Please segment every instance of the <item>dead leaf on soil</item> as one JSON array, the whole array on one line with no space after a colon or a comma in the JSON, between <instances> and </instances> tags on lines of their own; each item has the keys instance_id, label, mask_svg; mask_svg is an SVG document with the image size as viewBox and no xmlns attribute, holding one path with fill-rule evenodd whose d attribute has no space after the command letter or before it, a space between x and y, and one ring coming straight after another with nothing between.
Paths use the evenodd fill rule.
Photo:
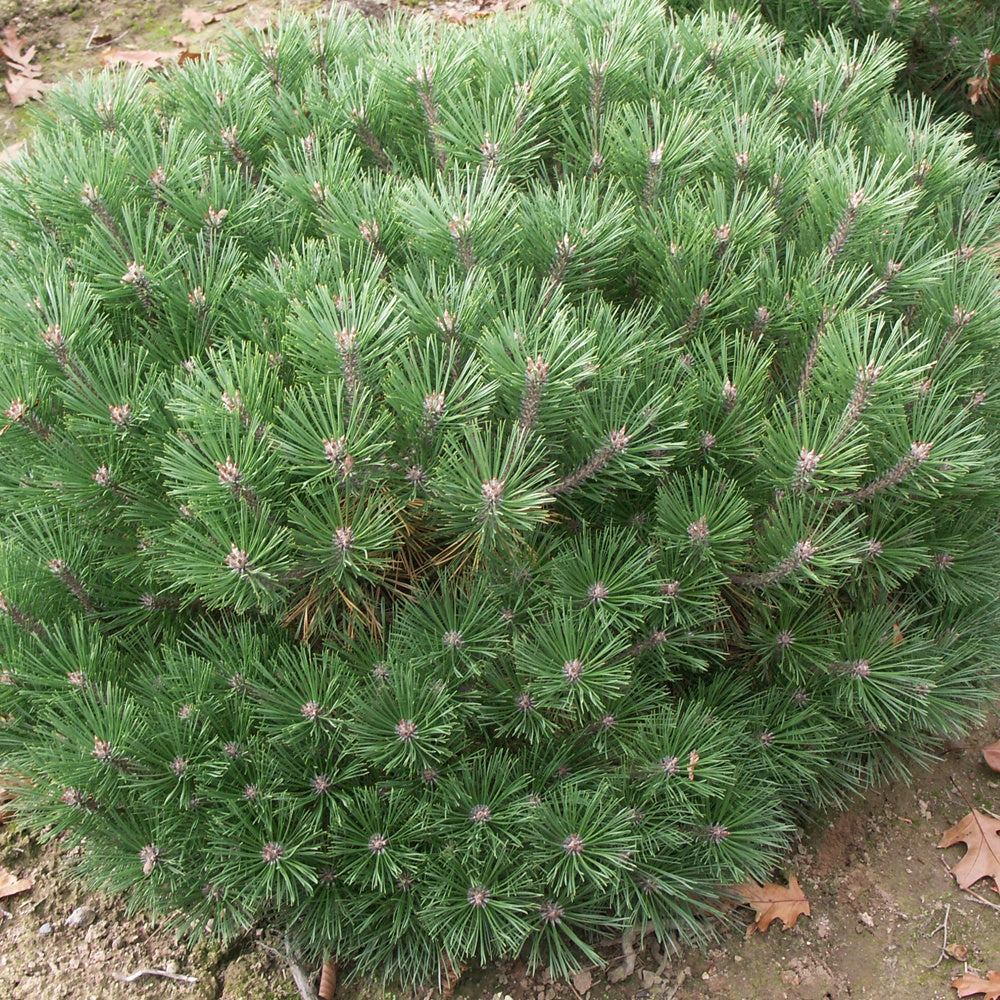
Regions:
<instances>
[{"instance_id":1,"label":"dead leaf on soil","mask_svg":"<svg viewBox=\"0 0 1000 1000\"><path fill-rule=\"evenodd\" d=\"M1000 739L992 744L982 748L982 753L985 761L992 770L1000 772Z\"/></svg>"},{"instance_id":2,"label":"dead leaf on soil","mask_svg":"<svg viewBox=\"0 0 1000 1000\"><path fill-rule=\"evenodd\" d=\"M971 973L966 973L954 980L951 984L952 988L957 989L959 998L964 998L984 993L984 1000L1000 1000L1000 973L993 971L988 971L985 979Z\"/></svg>"},{"instance_id":3,"label":"dead leaf on soil","mask_svg":"<svg viewBox=\"0 0 1000 1000\"><path fill-rule=\"evenodd\" d=\"M4 81L4 87L13 106L21 106L32 100L40 100L44 94L45 90L53 86L38 79L28 77L18 74L13 74Z\"/></svg>"},{"instance_id":4,"label":"dead leaf on soil","mask_svg":"<svg viewBox=\"0 0 1000 1000\"><path fill-rule=\"evenodd\" d=\"M18 72L27 73L31 71L37 72L36 68L28 65L33 60L37 47L33 45L24 51L25 41L18 38L15 26L11 24L4 29L4 39L0 46L0 53Z\"/></svg>"},{"instance_id":5,"label":"dead leaf on soil","mask_svg":"<svg viewBox=\"0 0 1000 1000\"><path fill-rule=\"evenodd\" d=\"M788 887L773 883L760 886L751 881L735 887L737 892L756 912L756 918L747 931L747 938L757 931L765 932L775 919L781 919L785 930L794 927L798 916L810 916L810 905L799 885L795 876L790 876Z\"/></svg>"},{"instance_id":6,"label":"dead leaf on soil","mask_svg":"<svg viewBox=\"0 0 1000 1000\"><path fill-rule=\"evenodd\" d=\"M3 40L0 44L0 52L7 65L8 77L4 81L5 89L13 106L20 106L31 100L39 100L50 85L40 80L41 70L38 66L31 64L37 50L34 44L25 49L26 42L18 37L16 29L13 25L9 25L4 29Z\"/></svg>"},{"instance_id":7,"label":"dead leaf on soil","mask_svg":"<svg viewBox=\"0 0 1000 1000\"><path fill-rule=\"evenodd\" d=\"M101 66L115 66L120 64L141 65L148 69L162 68L166 63L178 57L178 53L174 51L169 52L148 50L126 50L118 48L106 50L99 59Z\"/></svg>"},{"instance_id":8,"label":"dead leaf on soil","mask_svg":"<svg viewBox=\"0 0 1000 1000\"><path fill-rule=\"evenodd\" d=\"M247 0L237 0L222 6L213 11L201 11L188 7L181 12L180 20L190 28L193 32L198 33L204 30L206 26L221 20L220 16L242 8L247 5Z\"/></svg>"},{"instance_id":9,"label":"dead leaf on soil","mask_svg":"<svg viewBox=\"0 0 1000 1000\"><path fill-rule=\"evenodd\" d=\"M967 852L959 862L950 869L961 889L966 889L982 878L988 877L993 879L996 886L1000 890L1000 821L974 809L957 824L945 832L937 846L942 849L962 842L966 844Z\"/></svg>"},{"instance_id":10,"label":"dead leaf on soil","mask_svg":"<svg viewBox=\"0 0 1000 1000\"><path fill-rule=\"evenodd\" d=\"M193 32L198 33L204 30L206 26L213 23L217 20L217 16L216 12L202 12L189 7L183 10L180 17L181 22L188 26Z\"/></svg>"},{"instance_id":11,"label":"dead leaf on soil","mask_svg":"<svg viewBox=\"0 0 1000 1000\"><path fill-rule=\"evenodd\" d=\"M30 890L33 887L34 881L32 877L18 879L14 875L4 868L0 868L0 898L6 897Z\"/></svg>"}]
</instances>

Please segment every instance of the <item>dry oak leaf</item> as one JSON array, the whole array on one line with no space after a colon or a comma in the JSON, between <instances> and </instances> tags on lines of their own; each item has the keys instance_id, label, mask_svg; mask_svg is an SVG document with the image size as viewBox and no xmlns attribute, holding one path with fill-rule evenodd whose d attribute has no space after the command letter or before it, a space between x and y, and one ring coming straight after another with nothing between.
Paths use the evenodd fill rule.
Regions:
<instances>
[{"instance_id":1,"label":"dry oak leaf","mask_svg":"<svg viewBox=\"0 0 1000 1000\"><path fill-rule=\"evenodd\" d=\"M964 998L984 993L984 1000L1000 1000L1000 974L995 971L988 971L985 979L977 975L966 973L956 979L951 983L951 987L957 990L959 998Z\"/></svg>"},{"instance_id":2,"label":"dry oak leaf","mask_svg":"<svg viewBox=\"0 0 1000 1000\"><path fill-rule=\"evenodd\" d=\"M204 30L206 26L213 23L217 20L217 16L216 12L202 12L189 7L183 10L180 17L181 22L187 25L193 32L198 33Z\"/></svg>"},{"instance_id":3,"label":"dry oak leaf","mask_svg":"<svg viewBox=\"0 0 1000 1000\"><path fill-rule=\"evenodd\" d=\"M0 44L0 53L7 64L8 78L4 80L4 87L13 106L20 106L31 100L39 100L50 85L39 80L41 69L37 66L31 64L36 52L36 46L24 47L26 43L18 37L14 25L9 25L4 29L3 40Z\"/></svg>"},{"instance_id":4,"label":"dry oak leaf","mask_svg":"<svg viewBox=\"0 0 1000 1000\"><path fill-rule=\"evenodd\" d=\"M990 768L995 771L1000 771L1000 740L981 749L985 761Z\"/></svg>"},{"instance_id":5,"label":"dry oak leaf","mask_svg":"<svg viewBox=\"0 0 1000 1000\"><path fill-rule=\"evenodd\" d=\"M39 71L34 67L29 66L36 52L36 46L32 45L25 52L24 48L25 42L17 37L17 32L14 25L7 25L4 31L4 39L0 46L0 53L11 65L13 70L28 75L37 75Z\"/></svg>"},{"instance_id":6,"label":"dry oak leaf","mask_svg":"<svg viewBox=\"0 0 1000 1000\"><path fill-rule=\"evenodd\" d=\"M938 844L938 848L946 848L963 841L967 846L967 853L951 870L960 888L966 889L982 878L990 877L1000 890L1000 821L974 809L957 824L945 832Z\"/></svg>"},{"instance_id":7,"label":"dry oak leaf","mask_svg":"<svg viewBox=\"0 0 1000 1000\"><path fill-rule=\"evenodd\" d=\"M788 887L773 883L760 886L753 882L745 883L735 887L736 891L756 912L756 920L748 927L747 938L757 931L765 932L775 919L780 919L786 930L795 926L798 916L810 916L810 905L795 876L790 876Z\"/></svg>"},{"instance_id":8,"label":"dry oak leaf","mask_svg":"<svg viewBox=\"0 0 1000 1000\"><path fill-rule=\"evenodd\" d=\"M188 7L183 10L180 17L181 21L189 26L192 31L196 33L201 32L208 25L220 21L222 15L238 10L247 5L248 0L234 0L232 2L225 4L212 11L201 11Z\"/></svg>"},{"instance_id":9,"label":"dry oak leaf","mask_svg":"<svg viewBox=\"0 0 1000 1000\"><path fill-rule=\"evenodd\" d=\"M53 85L33 77L13 73L3 82L12 106L20 106L32 100L40 100L44 94L45 90Z\"/></svg>"},{"instance_id":10,"label":"dry oak leaf","mask_svg":"<svg viewBox=\"0 0 1000 1000\"><path fill-rule=\"evenodd\" d=\"M18 879L14 875L4 868L0 868L0 898L17 894L28 890L33 887L34 881L32 877Z\"/></svg>"},{"instance_id":11,"label":"dry oak leaf","mask_svg":"<svg viewBox=\"0 0 1000 1000\"><path fill-rule=\"evenodd\" d=\"M162 68L165 63L177 57L177 52L170 52L146 50L126 50L118 48L114 48L105 51L100 58L101 66L114 66L122 63L136 65L141 65L148 69Z\"/></svg>"}]
</instances>

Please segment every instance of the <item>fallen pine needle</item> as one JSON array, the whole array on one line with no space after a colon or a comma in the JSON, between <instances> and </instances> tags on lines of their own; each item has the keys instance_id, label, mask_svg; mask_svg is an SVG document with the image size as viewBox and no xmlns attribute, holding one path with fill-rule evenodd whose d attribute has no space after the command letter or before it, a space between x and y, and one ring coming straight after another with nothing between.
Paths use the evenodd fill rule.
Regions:
<instances>
[{"instance_id":1,"label":"fallen pine needle","mask_svg":"<svg viewBox=\"0 0 1000 1000\"><path fill-rule=\"evenodd\" d=\"M190 983L197 983L196 977L186 976L166 971L168 970L150 969L140 969L130 974L126 975L118 973L112 973L111 978L121 982L132 982L144 976L155 976Z\"/></svg>"}]
</instances>

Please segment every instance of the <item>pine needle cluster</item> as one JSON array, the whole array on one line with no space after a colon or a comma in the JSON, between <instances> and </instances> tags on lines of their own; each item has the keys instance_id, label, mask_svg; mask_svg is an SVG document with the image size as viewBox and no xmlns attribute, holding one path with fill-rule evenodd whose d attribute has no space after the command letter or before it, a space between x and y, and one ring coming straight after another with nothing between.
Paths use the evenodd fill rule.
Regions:
<instances>
[{"instance_id":1,"label":"pine needle cluster","mask_svg":"<svg viewBox=\"0 0 1000 1000\"><path fill-rule=\"evenodd\" d=\"M649 923L668 945L710 934L720 887L771 872L800 813L920 762L932 738L973 724L996 676L998 347L996 181L925 105L890 97L901 51L830 36L789 57L777 33L753 18L705 12L676 22L651 0L580 0L464 29L340 17L235 39L227 58L191 62L150 84L142 75L101 76L54 94L28 154L0 179L0 456L0 756L29 781L20 803L27 823L87 844L84 872L138 906L226 936L266 919L306 955L353 959L357 971L418 981L465 961L519 954L560 974L588 961L607 932Z\"/></svg>"},{"instance_id":2,"label":"pine needle cluster","mask_svg":"<svg viewBox=\"0 0 1000 1000\"><path fill-rule=\"evenodd\" d=\"M935 102L938 114L961 114L964 127L973 137L983 154L995 162L1000 153L1000 8L991 0L735 0L730 4L742 14L759 14L782 31L788 46L796 48L813 35L835 29L859 41L875 36L902 44L905 54L896 83L901 92L929 95ZM670 5L675 11L692 12L704 6L701 0L676 0Z\"/></svg>"}]
</instances>

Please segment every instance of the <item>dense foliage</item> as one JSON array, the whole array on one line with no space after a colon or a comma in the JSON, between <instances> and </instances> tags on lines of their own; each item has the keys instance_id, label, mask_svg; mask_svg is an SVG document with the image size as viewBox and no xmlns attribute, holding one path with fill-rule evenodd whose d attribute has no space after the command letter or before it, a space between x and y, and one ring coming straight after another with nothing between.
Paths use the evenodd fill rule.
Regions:
<instances>
[{"instance_id":1,"label":"dense foliage","mask_svg":"<svg viewBox=\"0 0 1000 1000\"><path fill-rule=\"evenodd\" d=\"M735 0L739 10L760 13L782 31L789 45L797 45L810 36L835 28L849 36L863 40L872 35L901 43L906 53L896 85L905 91L933 96L938 114L959 114L985 155L996 159L1000 154L1000 7L992 0ZM704 6L701 0L673 0L672 8L690 11Z\"/></svg>"},{"instance_id":2,"label":"dense foliage","mask_svg":"<svg viewBox=\"0 0 1000 1000\"><path fill-rule=\"evenodd\" d=\"M899 50L830 37L789 58L777 33L748 18L705 13L674 24L654 2L576 2L462 30L341 18L236 41L228 59L190 63L151 86L140 76L100 77L54 95L28 155L0 180L0 403L7 411L0 441L0 754L30 781L21 803L30 824L87 841L86 873L134 903L225 934L266 918L307 955L353 957L359 970L419 980L460 961L520 953L561 973L592 951L600 933L650 922L665 941L704 936L720 887L771 871L801 810L908 767L935 735L968 727L996 676L998 332L995 180L924 106L890 99Z\"/></svg>"}]
</instances>

